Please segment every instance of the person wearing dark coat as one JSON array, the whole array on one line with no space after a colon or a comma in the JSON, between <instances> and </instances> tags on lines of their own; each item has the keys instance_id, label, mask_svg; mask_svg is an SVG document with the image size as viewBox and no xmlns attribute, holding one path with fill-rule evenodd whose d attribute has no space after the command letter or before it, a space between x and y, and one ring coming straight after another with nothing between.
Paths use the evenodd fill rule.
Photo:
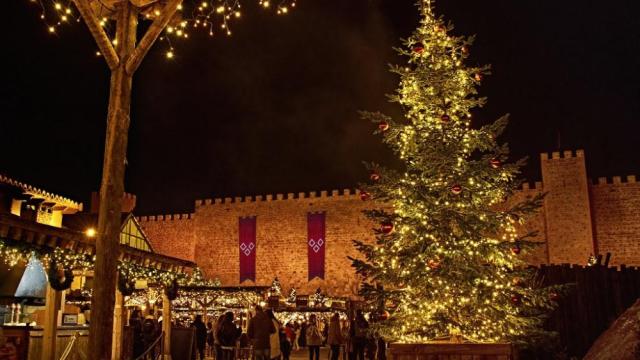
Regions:
<instances>
[{"instance_id":1,"label":"person wearing dark coat","mask_svg":"<svg viewBox=\"0 0 640 360\"><path fill-rule=\"evenodd\" d=\"M253 344L255 360L270 360L270 335L276 332L276 329L273 322L260 306L256 306L255 309L256 313L254 317L250 319L247 333Z\"/></svg>"},{"instance_id":2,"label":"person wearing dark coat","mask_svg":"<svg viewBox=\"0 0 640 360\"><path fill-rule=\"evenodd\" d=\"M241 336L239 330L234 323L234 316L232 312L226 312L223 320L218 331L218 338L220 342L221 347L225 347L222 350L222 359L217 360L232 360L234 356L234 351L227 348L235 347L239 337Z\"/></svg>"},{"instance_id":3,"label":"person wearing dark coat","mask_svg":"<svg viewBox=\"0 0 640 360\"><path fill-rule=\"evenodd\" d=\"M200 360L204 360L205 356L205 349L207 334L207 330L206 326L202 320L202 315L196 315L195 321L190 325L195 328L195 332L196 346L198 352L200 356Z\"/></svg>"},{"instance_id":4,"label":"person wearing dark coat","mask_svg":"<svg viewBox=\"0 0 640 360\"><path fill-rule=\"evenodd\" d=\"M369 335L369 324L365 318L361 310L357 310L355 318L350 328L350 336L354 349L355 360L365 360L365 352Z\"/></svg>"},{"instance_id":5,"label":"person wearing dark coat","mask_svg":"<svg viewBox=\"0 0 640 360\"><path fill-rule=\"evenodd\" d=\"M140 310L135 309L133 312L129 320L129 325L132 329L133 333L133 354L134 358L139 356L145 351L144 346L143 329L143 325L141 317Z\"/></svg>"}]
</instances>

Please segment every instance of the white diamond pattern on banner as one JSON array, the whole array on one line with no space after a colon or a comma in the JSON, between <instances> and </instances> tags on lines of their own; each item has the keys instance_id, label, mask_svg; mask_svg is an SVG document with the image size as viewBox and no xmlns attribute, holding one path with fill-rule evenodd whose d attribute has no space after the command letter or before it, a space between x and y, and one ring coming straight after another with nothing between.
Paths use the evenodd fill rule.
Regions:
<instances>
[{"instance_id":1,"label":"white diamond pattern on banner","mask_svg":"<svg viewBox=\"0 0 640 360\"><path fill-rule=\"evenodd\" d=\"M244 256L248 256L251 254L255 247L255 245L254 243L250 243L247 245L246 243L242 243L240 246L240 250L246 255Z\"/></svg>"},{"instance_id":2,"label":"white diamond pattern on banner","mask_svg":"<svg viewBox=\"0 0 640 360\"><path fill-rule=\"evenodd\" d=\"M322 247L324 243L324 240L321 238L316 241L317 240L311 239L309 240L308 244L315 253L319 253L318 252Z\"/></svg>"}]
</instances>

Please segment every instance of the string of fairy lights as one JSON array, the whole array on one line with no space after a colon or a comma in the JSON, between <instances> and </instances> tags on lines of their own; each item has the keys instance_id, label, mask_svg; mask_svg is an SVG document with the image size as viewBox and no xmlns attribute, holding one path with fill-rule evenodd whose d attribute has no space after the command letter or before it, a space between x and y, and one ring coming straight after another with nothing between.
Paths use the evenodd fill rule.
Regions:
<instances>
[{"instance_id":1,"label":"string of fairy lights","mask_svg":"<svg viewBox=\"0 0 640 360\"><path fill-rule=\"evenodd\" d=\"M202 1L190 1L180 4L176 13L158 39L166 44L166 57L171 60L175 55L173 43L177 40L188 39L192 31L199 31L211 36L218 34L232 35L232 22L237 21L243 16L242 0L206 0ZM91 3L92 9L102 27L116 45L114 18L116 4L120 1L130 1L135 5L139 5L139 17L144 20L152 20L159 16L164 4L164 0L93 0ZM61 26L74 22L81 22L80 14L75 8L72 0L28 0L38 5L40 12L40 17L45 24L48 32L52 34L58 33ZM277 15L284 15L296 8L296 0L255 0L259 7L267 10L274 9ZM100 52L96 50L96 55L101 56Z\"/></svg>"}]
</instances>

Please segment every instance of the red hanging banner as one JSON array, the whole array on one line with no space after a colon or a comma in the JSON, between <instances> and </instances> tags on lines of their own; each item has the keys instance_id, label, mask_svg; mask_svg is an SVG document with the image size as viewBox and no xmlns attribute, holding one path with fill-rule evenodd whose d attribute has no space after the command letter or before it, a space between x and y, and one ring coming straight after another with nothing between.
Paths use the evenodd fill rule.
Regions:
<instances>
[{"instance_id":1,"label":"red hanging banner","mask_svg":"<svg viewBox=\"0 0 640 360\"><path fill-rule=\"evenodd\" d=\"M239 246L240 268L240 283L246 280L250 280L255 282L256 274L256 217L241 217L239 220Z\"/></svg>"},{"instance_id":2,"label":"red hanging banner","mask_svg":"<svg viewBox=\"0 0 640 360\"><path fill-rule=\"evenodd\" d=\"M308 226L308 238L307 242L308 248L308 279L311 280L316 277L324 280L325 252L326 245L325 232L325 212L321 213L309 213L307 218Z\"/></svg>"}]
</instances>

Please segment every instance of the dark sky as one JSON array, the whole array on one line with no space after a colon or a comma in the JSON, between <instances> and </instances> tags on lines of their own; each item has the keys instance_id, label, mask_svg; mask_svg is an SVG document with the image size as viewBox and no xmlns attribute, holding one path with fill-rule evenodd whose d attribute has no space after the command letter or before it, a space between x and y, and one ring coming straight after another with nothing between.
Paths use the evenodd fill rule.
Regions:
<instances>
[{"instance_id":1,"label":"dark sky","mask_svg":"<svg viewBox=\"0 0 640 360\"><path fill-rule=\"evenodd\" d=\"M176 59L168 61L164 58L165 44L159 44L150 53L135 76L126 189L138 195L139 214L182 212L191 211L194 199L201 198L352 188L366 176L362 160L391 164L394 160L372 132L374 126L359 119L357 110L381 110L397 118L402 112L384 96L395 89L398 79L387 71L387 63L403 63L391 49L417 25L417 13L412 0L299 0L296 10L284 17L256 9L257 0L244 0L245 15L233 25L233 37L196 35L176 44ZM493 64L493 73L479 91L490 99L488 105L476 114L478 124L510 112L512 122L504 138L511 144L514 157L528 156L532 159L524 174L531 181L539 180L538 153L562 149L585 148L590 177L640 174L637 145L640 140L640 2L633 0L596 1L592 0L501 0L481 1L439 0L437 11L456 24L455 34L477 34L471 64ZM0 97L0 173L82 201L100 185L109 75L102 59L94 55L96 48L84 24L70 24L51 37L39 19L37 8L27 1L11 0L4 7L2 56L4 65Z\"/></svg>"}]
</instances>

